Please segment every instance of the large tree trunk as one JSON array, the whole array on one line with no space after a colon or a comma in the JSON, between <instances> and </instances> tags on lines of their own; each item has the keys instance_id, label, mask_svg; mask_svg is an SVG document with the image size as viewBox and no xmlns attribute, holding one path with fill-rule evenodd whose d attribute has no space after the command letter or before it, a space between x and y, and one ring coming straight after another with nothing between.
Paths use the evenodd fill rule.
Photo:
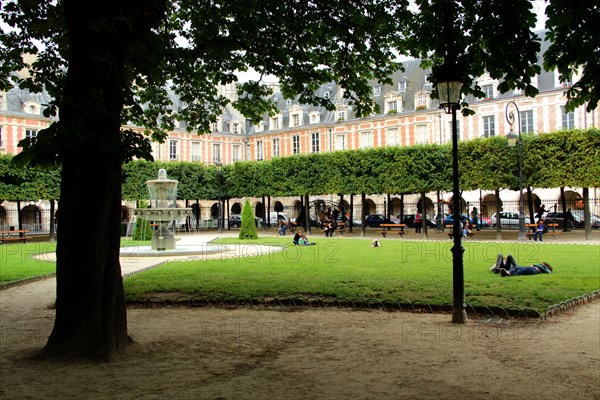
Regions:
<instances>
[{"instance_id":1,"label":"large tree trunk","mask_svg":"<svg viewBox=\"0 0 600 400\"><path fill-rule=\"evenodd\" d=\"M119 259L122 152L120 141L120 114L123 106L125 40L117 25L109 27L118 11L112 2L95 8L93 13L88 13L89 4L65 1L65 8L71 48L59 125L62 167L59 224L57 243L57 292L55 325L43 352L49 356L74 356L105 360L125 348L128 342L125 304ZM105 18L103 28L98 30L98 20Z\"/></svg>"}]
</instances>

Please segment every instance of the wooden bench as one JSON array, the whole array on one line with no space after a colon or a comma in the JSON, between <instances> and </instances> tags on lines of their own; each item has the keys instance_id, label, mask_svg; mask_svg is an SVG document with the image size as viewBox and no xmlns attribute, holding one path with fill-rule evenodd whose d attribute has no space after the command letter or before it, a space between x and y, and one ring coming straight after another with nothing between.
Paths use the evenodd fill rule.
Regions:
<instances>
[{"instance_id":1,"label":"wooden bench","mask_svg":"<svg viewBox=\"0 0 600 400\"><path fill-rule=\"evenodd\" d=\"M343 234L345 230L345 224L343 223L338 223L336 227L334 232L338 232ZM326 230L325 228L321 228L321 231L325 232Z\"/></svg>"},{"instance_id":2,"label":"wooden bench","mask_svg":"<svg viewBox=\"0 0 600 400\"><path fill-rule=\"evenodd\" d=\"M547 229L548 228L553 228L542 235L550 235L557 239L559 234L560 234L560 231L556 231L556 228L558 228L559 224L555 223L550 223L552 224L546 224ZM531 229L531 231L525 233L528 239L531 240L535 234L535 229L537 228L537 224L525 224L525 227Z\"/></svg>"},{"instance_id":3,"label":"wooden bench","mask_svg":"<svg viewBox=\"0 0 600 400\"><path fill-rule=\"evenodd\" d=\"M446 224L445 228L449 228L451 230L448 232L447 233L450 239L453 239L453 225L449 225L451 224L447 225ZM467 236L468 237L470 237L475 236L475 232L471 231L468 231ZM463 236L462 231L461 229L461 236Z\"/></svg>"},{"instance_id":4,"label":"wooden bench","mask_svg":"<svg viewBox=\"0 0 600 400\"><path fill-rule=\"evenodd\" d=\"M2 230L0 233L0 242L17 241L21 241L24 243L32 237L26 235L31 232L28 230Z\"/></svg>"},{"instance_id":5,"label":"wooden bench","mask_svg":"<svg viewBox=\"0 0 600 400\"><path fill-rule=\"evenodd\" d=\"M406 224L380 224L379 227L384 229L383 230L378 232L382 234L382 236L385 238L388 233L392 232L401 235L405 234L404 228L406 227Z\"/></svg>"}]
</instances>

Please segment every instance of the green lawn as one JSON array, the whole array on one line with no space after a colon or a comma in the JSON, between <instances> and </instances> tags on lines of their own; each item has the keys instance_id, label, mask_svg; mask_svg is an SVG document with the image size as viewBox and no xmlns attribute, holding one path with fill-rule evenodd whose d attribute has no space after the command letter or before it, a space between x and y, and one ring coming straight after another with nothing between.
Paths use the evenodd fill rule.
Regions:
<instances>
[{"instance_id":1,"label":"green lawn","mask_svg":"<svg viewBox=\"0 0 600 400\"><path fill-rule=\"evenodd\" d=\"M441 305L452 301L452 269L451 242L384 241L383 247L371 249L369 240L352 239L340 240L320 238L317 246L305 247L289 246L290 239L284 238L269 238L257 241L224 240L220 242L248 246L258 243L284 245L288 247L282 252L243 259L227 259L175 262L132 276L125 281L126 296L132 298L146 294L176 293L238 297L281 295L309 295L358 298L371 298L407 301L423 300L429 303ZM600 246L543 243L535 244L465 242L464 265L466 302L474 306L479 305L531 308L542 312L547 306L600 289ZM499 252L515 255L520 264L526 265L547 260L555 269L555 274L504 278L488 271Z\"/></svg>"},{"instance_id":2,"label":"green lawn","mask_svg":"<svg viewBox=\"0 0 600 400\"><path fill-rule=\"evenodd\" d=\"M129 277L124 281L127 298L159 293L178 293L246 298L256 296L283 295L309 295L406 301L424 300L429 303L441 305L452 301L452 261L450 241L428 242L384 240L381 248L370 248L370 240L352 239L341 240L320 238L317 246L304 247L290 246L290 238L269 238L256 241L220 240L238 246L252 246L259 243L286 246L282 252L239 259L223 259L175 262ZM514 243L465 242L464 265L466 301L471 305L531 308L542 311L549 305L600 289L600 246L595 245ZM55 243L35 243L0 245L0 284L30 277L44 275L55 271L55 262L30 258L35 254L55 251ZM524 265L546 260L555 268L555 274L504 278L488 271L498 252L515 255L518 261Z\"/></svg>"},{"instance_id":3,"label":"green lawn","mask_svg":"<svg viewBox=\"0 0 600 400\"><path fill-rule=\"evenodd\" d=\"M23 279L50 274L55 272L55 262L43 259L36 259L32 258L33 255L54 252L56 248L56 242L31 242L26 244L18 243L0 245L0 284Z\"/></svg>"},{"instance_id":4,"label":"green lawn","mask_svg":"<svg viewBox=\"0 0 600 400\"><path fill-rule=\"evenodd\" d=\"M47 259L36 259L31 256L39 254L53 253L56 249L56 242L31 242L24 244L20 243L6 244L0 245L0 284L23 279L46 275L56 271L56 266L54 261ZM121 246L125 247L130 246L145 245L149 245L150 241L134 241L124 238L121 242Z\"/></svg>"}]
</instances>

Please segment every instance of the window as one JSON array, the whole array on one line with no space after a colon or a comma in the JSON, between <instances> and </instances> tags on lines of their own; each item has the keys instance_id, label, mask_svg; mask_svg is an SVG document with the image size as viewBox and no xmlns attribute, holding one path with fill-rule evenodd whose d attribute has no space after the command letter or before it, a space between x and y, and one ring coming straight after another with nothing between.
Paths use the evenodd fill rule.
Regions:
<instances>
[{"instance_id":1,"label":"window","mask_svg":"<svg viewBox=\"0 0 600 400\"><path fill-rule=\"evenodd\" d=\"M427 108L427 104L428 96L426 93L419 93L416 95L415 104L415 109L418 110L425 109Z\"/></svg>"},{"instance_id":2,"label":"window","mask_svg":"<svg viewBox=\"0 0 600 400\"><path fill-rule=\"evenodd\" d=\"M374 137L372 132L362 132L361 135L361 148L372 148L374 143Z\"/></svg>"},{"instance_id":3,"label":"window","mask_svg":"<svg viewBox=\"0 0 600 400\"><path fill-rule=\"evenodd\" d=\"M342 121L346 120L346 110L343 108L338 108L337 113L336 111L338 121Z\"/></svg>"},{"instance_id":4,"label":"window","mask_svg":"<svg viewBox=\"0 0 600 400\"><path fill-rule=\"evenodd\" d=\"M1 148L5 147L3 145L2 128L0 126L0 148ZM0 99L1 101L1 96Z\"/></svg>"},{"instance_id":5,"label":"window","mask_svg":"<svg viewBox=\"0 0 600 400\"><path fill-rule=\"evenodd\" d=\"M296 113L291 115L291 127L296 127L300 126L300 115Z\"/></svg>"},{"instance_id":6,"label":"window","mask_svg":"<svg viewBox=\"0 0 600 400\"><path fill-rule=\"evenodd\" d=\"M405 80L398 82L398 91L401 92L406 92L407 86L407 81Z\"/></svg>"},{"instance_id":7,"label":"window","mask_svg":"<svg viewBox=\"0 0 600 400\"><path fill-rule=\"evenodd\" d=\"M386 132L386 145L389 146L396 146L401 144L400 141L397 128L391 128L393 129L388 129Z\"/></svg>"},{"instance_id":8,"label":"window","mask_svg":"<svg viewBox=\"0 0 600 400\"><path fill-rule=\"evenodd\" d=\"M484 98L487 99L492 99L494 96L494 89L492 84L487 84L482 86L482 90L484 93Z\"/></svg>"},{"instance_id":9,"label":"window","mask_svg":"<svg viewBox=\"0 0 600 400\"><path fill-rule=\"evenodd\" d=\"M416 134L415 143L418 144L427 144L429 140L429 136L427 128L427 125L422 124L416 126Z\"/></svg>"},{"instance_id":10,"label":"window","mask_svg":"<svg viewBox=\"0 0 600 400\"><path fill-rule=\"evenodd\" d=\"M320 122L320 114L317 112L311 112L309 115L310 124L315 124Z\"/></svg>"},{"instance_id":11,"label":"window","mask_svg":"<svg viewBox=\"0 0 600 400\"><path fill-rule=\"evenodd\" d=\"M271 118L271 130L276 130L280 129L279 126L279 117L277 116Z\"/></svg>"},{"instance_id":12,"label":"window","mask_svg":"<svg viewBox=\"0 0 600 400\"><path fill-rule=\"evenodd\" d=\"M336 135L336 145L335 149L338 150L345 150L345 136L343 135Z\"/></svg>"},{"instance_id":13,"label":"window","mask_svg":"<svg viewBox=\"0 0 600 400\"><path fill-rule=\"evenodd\" d=\"M330 93L329 91L325 91L323 95L324 98L327 99L330 97Z\"/></svg>"},{"instance_id":14,"label":"window","mask_svg":"<svg viewBox=\"0 0 600 400\"><path fill-rule=\"evenodd\" d=\"M373 94L374 96L378 96L381 95L382 87L379 85L373 87Z\"/></svg>"},{"instance_id":15,"label":"window","mask_svg":"<svg viewBox=\"0 0 600 400\"><path fill-rule=\"evenodd\" d=\"M295 154L300 154L300 138L298 135L294 135L292 138L292 153Z\"/></svg>"},{"instance_id":16,"label":"window","mask_svg":"<svg viewBox=\"0 0 600 400\"><path fill-rule=\"evenodd\" d=\"M273 156L276 157L280 157L280 139L278 138L274 138L273 141Z\"/></svg>"},{"instance_id":17,"label":"window","mask_svg":"<svg viewBox=\"0 0 600 400\"><path fill-rule=\"evenodd\" d=\"M318 153L319 151L320 144L319 141L319 133L317 132L315 132L311 134L311 147L312 153Z\"/></svg>"},{"instance_id":18,"label":"window","mask_svg":"<svg viewBox=\"0 0 600 400\"><path fill-rule=\"evenodd\" d=\"M240 133L240 124L236 122L233 122L231 125L231 133L238 134Z\"/></svg>"},{"instance_id":19,"label":"window","mask_svg":"<svg viewBox=\"0 0 600 400\"><path fill-rule=\"evenodd\" d=\"M395 100L391 100L387 102L387 106L388 112L391 111L397 111L397 101Z\"/></svg>"},{"instance_id":20,"label":"window","mask_svg":"<svg viewBox=\"0 0 600 400\"><path fill-rule=\"evenodd\" d=\"M219 132L219 128L220 122L218 119L217 121L212 123L212 132Z\"/></svg>"},{"instance_id":21,"label":"window","mask_svg":"<svg viewBox=\"0 0 600 400\"><path fill-rule=\"evenodd\" d=\"M169 143L169 160L178 160L178 141L176 140L170 140Z\"/></svg>"},{"instance_id":22,"label":"window","mask_svg":"<svg viewBox=\"0 0 600 400\"><path fill-rule=\"evenodd\" d=\"M456 124L457 122L457 140L461 141L461 139L460 120L457 119ZM452 121L449 121L448 124L448 137L451 139L449 140L451 143L452 139Z\"/></svg>"},{"instance_id":23,"label":"window","mask_svg":"<svg viewBox=\"0 0 600 400\"><path fill-rule=\"evenodd\" d=\"M263 142L262 140L258 140L256 143L256 160L258 160L259 161L264 159L264 155Z\"/></svg>"},{"instance_id":24,"label":"window","mask_svg":"<svg viewBox=\"0 0 600 400\"><path fill-rule=\"evenodd\" d=\"M495 136L495 116L491 115L489 116L484 116L483 119L483 136L486 137L491 137Z\"/></svg>"},{"instance_id":25,"label":"window","mask_svg":"<svg viewBox=\"0 0 600 400\"><path fill-rule=\"evenodd\" d=\"M291 99L287 99L286 102L286 107L290 107L292 103L292 100Z\"/></svg>"},{"instance_id":26,"label":"window","mask_svg":"<svg viewBox=\"0 0 600 400\"><path fill-rule=\"evenodd\" d=\"M23 104L23 112L24 112L28 114L40 114L41 107L39 106L41 105L34 101L28 101Z\"/></svg>"},{"instance_id":27,"label":"window","mask_svg":"<svg viewBox=\"0 0 600 400\"><path fill-rule=\"evenodd\" d=\"M254 131L257 132L262 132L264 131L264 127L265 125L264 121L260 121L258 124L254 125ZM251 127L248 127L248 131L245 133L249 134L250 128Z\"/></svg>"},{"instance_id":28,"label":"window","mask_svg":"<svg viewBox=\"0 0 600 400\"><path fill-rule=\"evenodd\" d=\"M34 139L36 138L38 133L37 130L32 130L26 129L25 132L25 138Z\"/></svg>"},{"instance_id":29,"label":"window","mask_svg":"<svg viewBox=\"0 0 600 400\"><path fill-rule=\"evenodd\" d=\"M214 143L216 144L213 144L213 150L212 159L213 163L216 163L221 162L221 146L222 145Z\"/></svg>"},{"instance_id":30,"label":"window","mask_svg":"<svg viewBox=\"0 0 600 400\"><path fill-rule=\"evenodd\" d=\"M241 161L241 145L235 144L236 145L232 145L232 162L236 162Z\"/></svg>"},{"instance_id":31,"label":"window","mask_svg":"<svg viewBox=\"0 0 600 400\"><path fill-rule=\"evenodd\" d=\"M566 111L566 107L562 106L561 108L562 120L562 128L565 129L575 129L574 113L575 112L571 111L567 113Z\"/></svg>"},{"instance_id":32,"label":"window","mask_svg":"<svg viewBox=\"0 0 600 400\"><path fill-rule=\"evenodd\" d=\"M430 82L429 77L428 75L425 75L424 78L423 90L427 91L431 91L433 86L432 82Z\"/></svg>"},{"instance_id":33,"label":"window","mask_svg":"<svg viewBox=\"0 0 600 400\"><path fill-rule=\"evenodd\" d=\"M534 122L533 118L534 114L533 115L533 110L525 110L527 111L522 111L518 114L520 114L520 132L525 133L530 133L534 132Z\"/></svg>"},{"instance_id":34,"label":"window","mask_svg":"<svg viewBox=\"0 0 600 400\"><path fill-rule=\"evenodd\" d=\"M195 161L197 162L201 161L201 143L199 142L192 142L191 145L191 161Z\"/></svg>"}]
</instances>

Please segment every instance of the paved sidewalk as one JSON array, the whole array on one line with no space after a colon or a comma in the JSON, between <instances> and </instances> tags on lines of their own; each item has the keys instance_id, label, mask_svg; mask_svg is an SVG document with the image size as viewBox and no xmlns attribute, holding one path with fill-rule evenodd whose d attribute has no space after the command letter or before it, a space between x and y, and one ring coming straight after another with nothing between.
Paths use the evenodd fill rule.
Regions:
<instances>
[{"instance_id":1,"label":"paved sidewalk","mask_svg":"<svg viewBox=\"0 0 600 400\"><path fill-rule=\"evenodd\" d=\"M391 233L384 239L380 233L381 228L367 228L363 237L360 228L353 228L351 233L347 228L344 233L335 233L333 239L348 238L361 238L370 239L377 238L387 240L425 240L450 241L448 234L451 230L447 229L443 232L436 232L435 229L429 228L427 234L416 234L413 228L405 228L405 234L400 237L397 234ZM600 245L600 229L593 229L590 241L587 239L584 230L574 230L567 232L556 230L560 233L554 237L548 235L543 238L544 243L575 243L596 244ZM518 230L506 230L502 231L499 239L495 229L490 228L476 231L474 236L467 239L467 241L509 241L513 242L518 241ZM237 237L239 233L239 229L226 230L220 235L215 231L207 231L196 233L188 233L182 232L177 235L183 238L187 236L212 237ZM275 227L266 229L259 228L258 231L259 238L270 237L278 237ZM324 233L318 228L311 228L311 230L306 232L308 238L314 240L325 237ZM295 232L288 231L286 236L290 238L290 243ZM536 243L532 240L524 240L529 243Z\"/></svg>"}]
</instances>

